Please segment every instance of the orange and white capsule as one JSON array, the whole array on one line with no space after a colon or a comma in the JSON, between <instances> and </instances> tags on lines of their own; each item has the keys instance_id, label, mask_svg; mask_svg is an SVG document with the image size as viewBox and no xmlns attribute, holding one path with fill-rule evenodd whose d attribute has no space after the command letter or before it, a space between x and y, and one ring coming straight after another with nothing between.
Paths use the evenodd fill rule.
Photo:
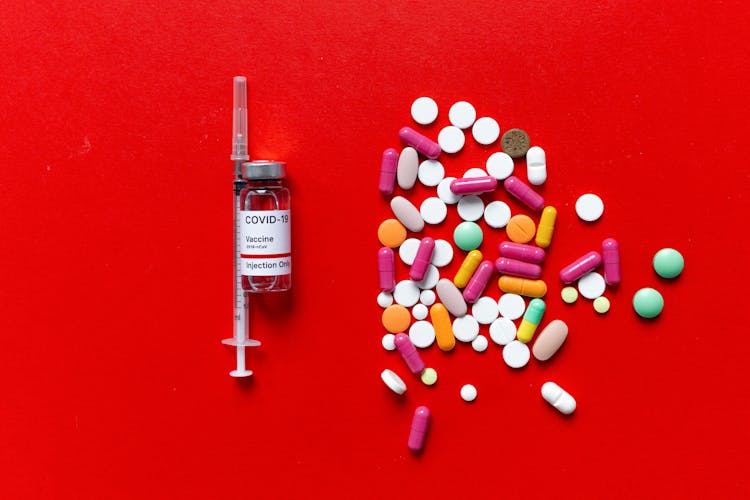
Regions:
<instances>
[{"instance_id":1,"label":"orange and white capsule","mask_svg":"<svg viewBox=\"0 0 750 500\"><path fill-rule=\"evenodd\" d=\"M555 225L557 212L555 208L551 206L547 206L543 210L537 230L535 242L538 247L547 248L551 243Z\"/></svg>"}]
</instances>

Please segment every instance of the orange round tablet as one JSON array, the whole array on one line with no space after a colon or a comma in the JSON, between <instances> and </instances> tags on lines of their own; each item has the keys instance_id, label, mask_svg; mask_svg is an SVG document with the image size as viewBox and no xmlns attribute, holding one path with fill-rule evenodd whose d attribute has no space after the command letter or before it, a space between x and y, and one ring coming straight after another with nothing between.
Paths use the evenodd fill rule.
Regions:
<instances>
[{"instance_id":1,"label":"orange round tablet","mask_svg":"<svg viewBox=\"0 0 750 500\"><path fill-rule=\"evenodd\" d=\"M386 330L391 333L401 333L408 330L411 320L411 316L409 310L403 306L397 304L393 304L384 309L382 316L382 323Z\"/></svg>"},{"instance_id":2,"label":"orange round tablet","mask_svg":"<svg viewBox=\"0 0 750 500\"><path fill-rule=\"evenodd\" d=\"M527 243L534 238L536 230L535 224L531 218L525 215L516 215L511 217L506 227L506 232L510 240L517 243Z\"/></svg>"},{"instance_id":3,"label":"orange round tablet","mask_svg":"<svg viewBox=\"0 0 750 500\"><path fill-rule=\"evenodd\" d=\"M378 238L382 245L392 248L397 248L405 241L407 234L406 228L396 219L387 219L381 223L378 229Z\"/></svg>"}]
</instances>

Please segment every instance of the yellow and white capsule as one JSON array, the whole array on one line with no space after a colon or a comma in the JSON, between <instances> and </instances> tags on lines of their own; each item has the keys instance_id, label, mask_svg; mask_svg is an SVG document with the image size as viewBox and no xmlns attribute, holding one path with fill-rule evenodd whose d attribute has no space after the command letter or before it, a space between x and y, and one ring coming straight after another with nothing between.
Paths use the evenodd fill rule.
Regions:
<instances>
[{"instance_id":1,"label":"yellow and white capsule","mask_svg":"<svg viewBox=\"0 0 750 500\"><path fill-rule=\"evenodd\" d=\"M553 235L557 212L555 208L551 206L547 206L543 210L537 230L535 244L542 248L547 248L551 244L551 240Z\"/></svg>"},{"instance_id":2,"label":"yellow and white capsule","mask_svg":"<svg viewBox=\"0 0 750 500\"><path fill-rule=\"evenodd\" d=\"M456 287L461 288L465 287L468 283L477 268L483 259L482 253L477 250L472 250L467 255L455 276L453 281Z\"/></svg>"}]
</instances>

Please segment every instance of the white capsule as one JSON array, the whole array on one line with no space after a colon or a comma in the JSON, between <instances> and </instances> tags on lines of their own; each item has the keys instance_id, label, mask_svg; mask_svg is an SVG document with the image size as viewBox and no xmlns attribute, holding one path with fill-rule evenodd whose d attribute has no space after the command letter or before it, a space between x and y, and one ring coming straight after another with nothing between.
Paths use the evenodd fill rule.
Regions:
<instances>
[{"instance_id":1,"label":"white capsule","mask_svg":"<svg viewBox=\"0 0 750 500\"><path fill-rule=\"evenodd\" d=\"M541 147L535 146L530 148L526 154L527 168L527 175L529 183L533 185L541 185L547 180L546 161L546 155L544 151Z\"/></svg>"},{"instance_id":2,"label":"white capsule","mask_svg":"<svg viewBox=\"0 0 750 500\"><path fill-rule=\"evenodd\" d=\"M547 382L542 386L541 391L542 397L550 404L562 413L567 415L572 413L576 408L576 402L573 397L554 382Z\"/></svg>"}]
</instances>

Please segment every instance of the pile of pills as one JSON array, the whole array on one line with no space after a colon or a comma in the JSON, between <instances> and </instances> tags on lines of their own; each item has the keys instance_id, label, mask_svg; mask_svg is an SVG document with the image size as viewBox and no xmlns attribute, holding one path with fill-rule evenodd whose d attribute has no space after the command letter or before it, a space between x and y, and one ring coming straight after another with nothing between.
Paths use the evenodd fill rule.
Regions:
<instances>
[{"instance_id":1,"label":"pile of pills","mask_svg":"<svg viewBox=\"0 0 750 500\"><path fill-rule=\"evenodd\" d=\"M543 185L547 179L546 151L532 144L529 135L516 127L500 135L499 123L491 117L478 117L472 104L462 101L452 105L448 113L450 124L438 132L436 142L410 127L403 127L398 134L405 147L400 151L386 148L382 157L378 190L390 199L391 218L384 220L377 229L381 247L378 252L379 294L376 301L383 309L381 321L387 333L382 339L384 349L397 351L412 374L428 385L436 384L439 374L425 364L418 351L436 344L442 352L454 349L457 341L470 344L477 353L488 349L490 341L502 347L502 358L508 367L519 370L528 364L532 355L538 362L546 362L560 349L568 335L568 325L560 319L553 319L540 329L546 309L547 284L541 279L546 253L552 243L557 213L532 186ZM593 301L593 309L602 315L610 309L610 300L603 296L607 288L617 286L621 280L619 244L614 238L603 239L600 250L590 250L558 272L564 287L560 295L568 305L577 301L579 295ZM469 128L474 141L486 147L499 141L502 150L490 153L484 168L469 168L461 178L447 177L439 158L442 152L456 154L465 146ZM638 314L649 319L658 315L664 306L660 292L646 287L635 294L632 305ZM576 399L554 382L546 382L541 389L541 397L564 415L575 411ZM424 445L431 416L429 409L421 405L415 410L408 442L409 449L418 453ZM680 253L666 248L654 256L654 268L661 277L673 278L681 273L684 263ZM454 206L462 221L453 229L453 241L416 236L428 225L438 225L446 219L449 206ZM602 216L605 203L594 193L580 195L574 206L579 219L591 224ZM438 105L429 97L419 97L411 106L412 117L418 125L429 125L438 118ZM480 221L493 230L504 230L508 240L498 243L499 258L493 262L485 258L479 248L486 239ZM405 196L393 196L397 186L406 193L418 182L436 191L417 206ZM385 385L398 395L405 393L407 385L393 370L385 370L380 374ZM441 270L463 251L462 263L454 276L443 276ZM464 401L473 402L479 393L474 385L466 384L458 392ZM507 201L493 201L485 205L482 195L502 189L508 194ZM498 301L484 294L497 271L497 287L503 292ZM518 203L539 214L537 221L525 214L512 214L511 205ZM396 256L409 268L408 279L396 280ZM516 159L525 158L527 183L514 174ZM480 334L482 327L488 328L489 338Z\"/></svg>"}]
</instances>

